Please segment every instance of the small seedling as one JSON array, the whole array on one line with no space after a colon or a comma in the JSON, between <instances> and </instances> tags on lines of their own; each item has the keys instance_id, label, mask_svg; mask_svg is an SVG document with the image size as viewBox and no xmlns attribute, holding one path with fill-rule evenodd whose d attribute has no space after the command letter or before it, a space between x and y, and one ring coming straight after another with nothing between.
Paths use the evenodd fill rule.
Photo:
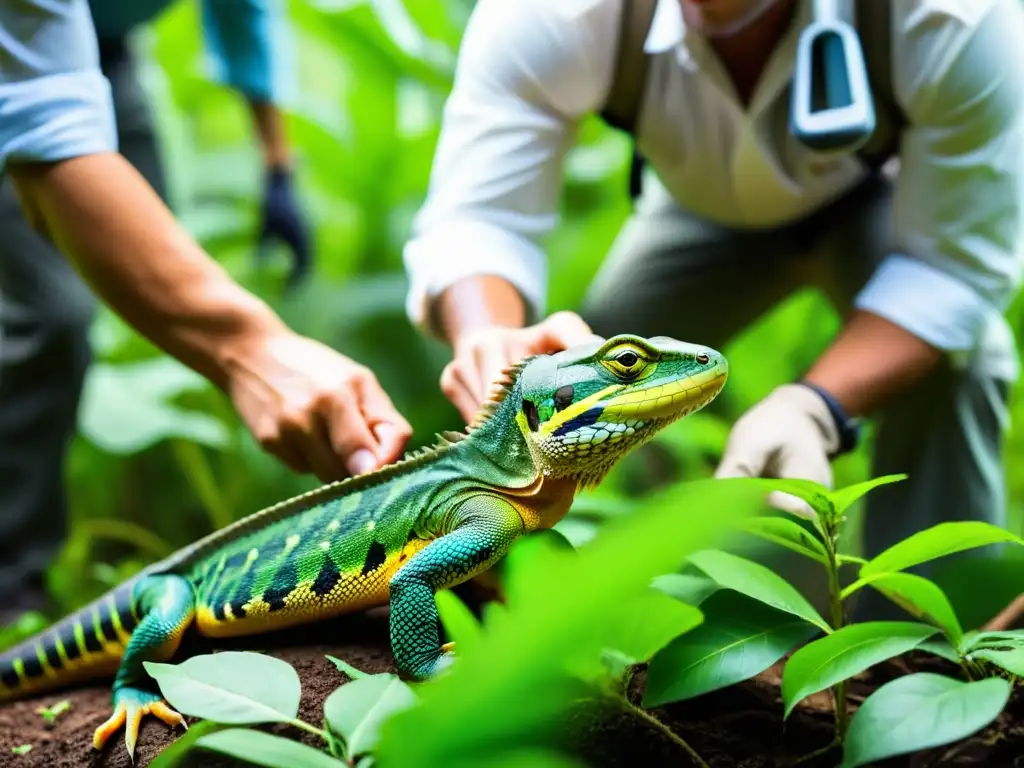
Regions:
<instances>
[{"instance_id":1,"label":"small seedling","mask_svg":"<svg viewBox=\"0 0 1024 768\"><path fill-rule=\"evenodd\" d=\"M12 748L12 752L17 755L23 755L28 753L33 749L33 745L29 744L24 744Z\"/></svg>"},{"instance_id":2,"label":"small seedling","mask_svg":"<svg viewBox=\"0 0 1024 768\"><path fill-rule=\"evenodd\" d=\"M44 720L47 726L53 728L58 717L66 711L70 709L70 702L67 700L63 700L49 707L41 707L36 709L36 713L40 715Z\"/></svg>"}]
</instances>

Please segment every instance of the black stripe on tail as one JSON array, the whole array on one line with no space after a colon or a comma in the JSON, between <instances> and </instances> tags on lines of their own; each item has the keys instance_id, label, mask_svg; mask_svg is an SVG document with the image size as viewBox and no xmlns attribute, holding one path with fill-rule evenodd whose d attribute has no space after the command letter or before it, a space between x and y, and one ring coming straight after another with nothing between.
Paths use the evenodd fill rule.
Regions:
<instances>
[{"instance_id":1,"label":"black stripe on tail","mask_svg":"<svg viewBox=\"0 0 1024 768\"><path fill-rule=\"evenodd\" d=\"M137 625L138 620L132 598L132 584L123 584L43 631L0 654L0 700L8 700L29 694L60 687L68 683L107 674L123 653L126 638Z\"/></svg>"}]
</instances>

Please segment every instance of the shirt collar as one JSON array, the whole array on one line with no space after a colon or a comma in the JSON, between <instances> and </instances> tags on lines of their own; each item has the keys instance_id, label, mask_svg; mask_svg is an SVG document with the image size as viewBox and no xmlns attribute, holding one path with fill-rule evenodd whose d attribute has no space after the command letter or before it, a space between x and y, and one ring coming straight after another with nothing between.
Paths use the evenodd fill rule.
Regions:
<instances>
[{"instance_id":1,"label":"shirt collar","mask_svg":"<svg viewBox=\"0 0 1024 768\"><path fill-rule=\"evenodd\" d=\"M649 54L658 54L669 50L685 40L687 27L678 0L658 0L650 28L645 42L644 51Z\"/></svg>"},{"instance_id":2,"label":"shirt collar","mask_svg":"<svg viewBox=\"0 0 1024 768\"><path fill-rule=\"evenodd\" d=\"M645 40L644 49L647 54L655 55L675 49L677 59L680 65L690 70L698 69L698 61L706 43L700 36L692 32L687 26L678 0L658 0L649 32ZM795 46L795 41L803 27L811 22L811 9L809 0L797 0L794 23L781 42L782 46Z\"/></svg>"}]
</instances>

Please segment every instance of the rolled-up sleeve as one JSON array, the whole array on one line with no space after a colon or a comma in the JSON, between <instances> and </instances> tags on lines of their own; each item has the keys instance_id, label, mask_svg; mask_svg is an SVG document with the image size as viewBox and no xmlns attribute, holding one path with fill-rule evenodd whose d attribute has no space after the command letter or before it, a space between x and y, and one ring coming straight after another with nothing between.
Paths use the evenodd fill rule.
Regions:
<instances>
[{"instance_id":1,"label":"rolled-up sleeve","mask_svg":"<svg viewBox=\"0 0 1024 768\"><path fill-rule=\"evenodd\" d=\"M109 84L100 71L95 36L87 0L20 0L14 3L0 3L0 169L5 169L8 163L20 161L53 162L79 156L117 150L114 115Z\"/></svg>"},{"instance_id":2,"label":"rolled-up sleeve","mask_svg":"<svg viewBox=\"0 0 1024 768\"><path fill-rule=\"evenodd\" d=\"M283 104L293 96L295 75L290 30L281 0L202 0L202 17L206 48L210 54L214 76L253 100Z\"/></svg>"},{"instance_id":3,"label":"rolled-up sleeve","mask_svg":"<svg viewBox=\"0 0 1024 768\"><path fill-rule=\"evenodd\" d=\"M523 296L530 322L543 315L547 288L547 259L540 243L556 227L564 157L575 139L578 118L600 103L610 79L618 4L576 0L552 3L541 0L479 0L463 35L453 90L446 104L426 201L416 217L402 256L410 285L406 308L411 321L431 336L438 334L430 319L433 300L448 287L467 276L494 275L507 279Z\"/></svg>"},{"instance_id":4,"label":"rolled-up sleeve","mask_svg":"<svg viewBox=\"0 0 1024 768\"><path fill-rule=\"evenodd\" d=\"M901 38L894 78L897 95L902 97L910 125L903 135L893 211L893 253L884 261L857 298L856 306L885 317L941 350L964 353L976 347L993 315L1004 312L1019 287L1022 271L1022 239L1024 218L1024 12L1016 0L1000 0L978 11L980 19L909 19Z\"/></svg>"}]
</instances>

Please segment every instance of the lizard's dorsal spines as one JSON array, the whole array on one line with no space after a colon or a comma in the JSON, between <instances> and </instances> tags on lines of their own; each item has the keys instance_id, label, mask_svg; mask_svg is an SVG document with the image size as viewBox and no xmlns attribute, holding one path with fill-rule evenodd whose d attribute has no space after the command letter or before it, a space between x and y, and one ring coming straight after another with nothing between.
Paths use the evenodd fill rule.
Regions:
<instances>
[{"instance_id":1,"label":"lizard's dorsal spines","mask_svg":"<svg viewBox=\"0 0 1024 768\"><path fill-rule=\"evenodd\" d=\"M531 355L504 369L501 373L502 378L496 381L487 399L477 412L465 431L467 435L478 429L491 420L498 407L505 399L516 383L524 368L536 355Z\"/></svg>"}]
</instances>

